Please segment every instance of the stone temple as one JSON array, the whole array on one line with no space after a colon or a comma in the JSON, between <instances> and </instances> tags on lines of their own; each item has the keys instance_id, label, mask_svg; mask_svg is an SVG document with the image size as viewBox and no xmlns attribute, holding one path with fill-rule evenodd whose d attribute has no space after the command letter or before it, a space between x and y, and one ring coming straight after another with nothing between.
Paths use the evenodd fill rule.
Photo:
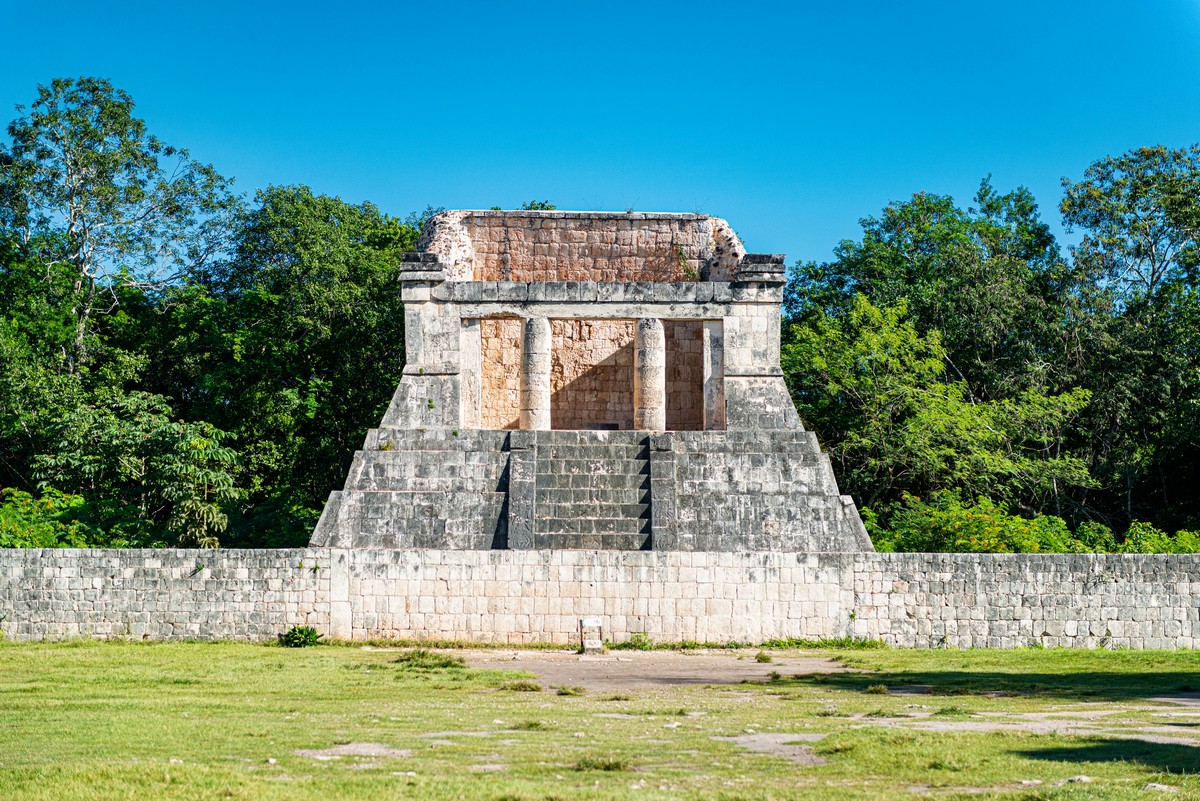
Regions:
<instances>
[{"instance_id":1,"label":"stone temple","mask_svg":"<svg viewBox=\"0 0 1200 801\"><path fill-rule=\"evenodd\" d=\"M449 211L432 218L422 233L419 252L406 255L401 280L405 311L407 364L381 426L369 432L341 491L331 493L310 545L349 548L847 552L873 550L852 498L839 493L829 460L798 418L780 370L780 316L784 278L784 256L748 254L725 220L699 214L508 211Z\"/></svg>"}]
</instances>

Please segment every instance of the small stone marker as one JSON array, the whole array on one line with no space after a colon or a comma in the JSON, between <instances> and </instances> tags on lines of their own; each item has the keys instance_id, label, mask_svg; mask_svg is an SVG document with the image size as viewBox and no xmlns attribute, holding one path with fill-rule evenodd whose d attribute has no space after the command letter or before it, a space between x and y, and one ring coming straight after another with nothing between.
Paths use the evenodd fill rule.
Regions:
<instances>
[{"instance_id":1,"label":"small stone marker","mask_svg":"<svg viewBox=\"0 0 1200 801\"><path fill-rule=\"evenodd\" d=\"M584 617L580 622L581 644L585 655L603 654L604 647L603 642L602 617Z\"/></svg>"}]
</instances>

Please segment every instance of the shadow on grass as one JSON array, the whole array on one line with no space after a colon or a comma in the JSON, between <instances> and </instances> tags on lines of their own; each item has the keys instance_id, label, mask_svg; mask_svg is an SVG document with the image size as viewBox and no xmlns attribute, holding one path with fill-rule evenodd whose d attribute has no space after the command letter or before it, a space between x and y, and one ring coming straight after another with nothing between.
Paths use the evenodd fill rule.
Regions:
<instances>
[{"instance_id":1,"label":"shadow on grass","mask_svg":"<svg viewBox=\"0 0 1200 801\"><path fill-rule=\"evenodd\" d=\"M1200 675L1192 671L1100 672L1025 672L932 670L926 671L883 671L799 675L783 683L826 687L852 691L880 693L879 685L886 687L888 693L946 695L981 695L1004 694L1041 696L1104 701L1119 701L1161 696L1192 698L1200 705Z\"/></svg>"},{"instance_id":2,"label":"shadow on grass","mask_svg":"<svg viewBox=\"0 0 1200 801\"><path fill-rule=\"evenodd\" d=\"M1072 763L1092 763L1121 762L1141 765L1159 772L1178 774L1200 774L1200 748L1192 746L1154 743L1135 739L1098 739L1081 745L1021 750L1012 752L1026 758L1049 761Z\"/></svg>"}]
</instances>

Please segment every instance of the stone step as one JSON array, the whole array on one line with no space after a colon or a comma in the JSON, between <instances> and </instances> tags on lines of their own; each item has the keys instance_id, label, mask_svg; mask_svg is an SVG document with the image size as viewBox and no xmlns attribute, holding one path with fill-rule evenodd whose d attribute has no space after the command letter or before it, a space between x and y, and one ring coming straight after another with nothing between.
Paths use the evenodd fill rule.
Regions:
<instances>
[{"instance_id":1,"label":"stone step","mask_svg":"<svg viewBox=\"0 0 1200 801\"><path fill-rule=\"evenodd\" d=\"M632 460L648 458L649 449L643 446L631 445L589 445L571 444L563 445L537 446L537 453L538 459L561 460L559 459L578 460L608 459L615 460Z\"/></svg>"},{"instance_id":2,"label":"stone step","mask_svg":"<svg viewBox=\"0 0 1200 801\"><path fill-rule=\"evenodd\" d=\"M651 549L651 535L647 532L624 533L618 534L575 534L534 532L534 548L548 550L624 550L631 551Z\"/></svg>"},{"instance_id":3,"label":"stone step","mask_svg":"<svg viewBox=\"0 0 1200 801\"><path fill-rule=\"evenodd\" d=\"M535 501L534 512L535 518L548 519L555 518L643 520L649 518L650 505L646 503L620 504L556 503L551 496L545 499L539 496Z\"/></svg>"},{"instance_id":4,"label":"stone step","mask_svg":"<svg viewBox=\"0 0 1200 801\"><path fill-rule=\"evenodd\" d=\"M624 487L616 489L593 487L575 488L544 485L541 489L546 493L553 493L554 502L561 503L594 504L630 504L650 502L650 486ZM543 497L543 492L536 492L539 502Z\"/></svg>"},{"instance_id":5,"label":"stone step","mask_svg":"<svg viewBox=\"0 0 1200 801\"><path fill-rule=\"evenodd\" d=\"M380 491L502 491L506 489L505 473L508 461L507 452L393 451L357 451L347 474L345 490Z\"/></svg>"},{"instance_id":6,"label":"stone step","mask_svg":"<svg viewBox=\"0 0 1200 801\"><path fill-rule=\"evenodd\" d=\"M649 474L649 462L643 459L547 459L538 455L536 471L538 475L623 475L632 476Z\"/></svg>"},{"instance_id":7,"label":"stone step","mask_svg":"<svg viewBox=\"0 0 1200 801\"><path fill-rule=\"evenodd\" d=\"M368 431L363 446L363 450L404 451L501 451L506 450L509 432L501 430L459 429L407 429L381 428Z\"/></svg>"},{"instance_id":8,"label":"stone step","mask_svg":"<svg viewBox=\"0 0 1200 801\"><path fill-rule=\"evenodd\" d=\"M648 474L589 474L585 473L567 474L537 473L535 477L535 487L539 490L544 489L600 489L605 490L638 489L649 487L650 478Z\"/></svg>"},{"instance_id":9,"label":"stone step","mask_svg":"<svg viewBox=\"0 0 1200 801\"><path fill-rule=\"evenodd\" d=\"M652 539L648 533L595 534L559 534L542 532L533 534L534 547L538 549L551 550L624 550L629 551L650 550Z\"/></svg>"},{"instance_id":10,"label":"stone step","mask_svg":"<svg viewBox=\"0 0 1200 801\"><path fill-rule=\"evenodd\" d=\"M425 477L421 476L370 475L352 476L347 479L345 491L357 491L446 492L505 492L505 483L499 476L490 480L464 477L440 476Z\"/></svg>"},{"instance_id":11,"label":"stone step","mask_svg":"<svg viewBox=\"0 0 1200 801\"><path fill-rule=\"evenodd\" d=\"M747 447L757 446L771 448L779 444L815 442L816 438L814 432L794 429L772 430L759 429L759 430L711 431L679 431L669 432L672 439L678 442L693 443L737 444Z\"/></svg>"},{"instance_id":12,"label":"stone step","mask_svg":"<svg viewBox=\"0 0 1200 801\"><path fill-rule=\"evenodd\" d=\"M650 531L649 519L561 518L534 518L534 533L589 534L630 534Z\"/></svg>"},{"instance_id":13,"label":"stone step","mask_svg":"<svg viewBox=\"0 0 1200 801\"><path fill-rule=\"evenodd\" d=\"M314 541L329 547L420 548L446 548L488 549L494 547L506 528L505 507L506 494L501 492L345 491L332 493L314 533Z\"/></svg>"},{"instance_id":14,"label":"stone step","mask_svg":"<svg viewBox=\"0 0 1200 801\"><path fill-rule=\"evenodd\" d=\"M562 431L541 431L535 432L535 442L538 446L551 445L606 444L644 445L648 438L646 432L623 431L560 430Z\"/></svg>"}]
</instances>

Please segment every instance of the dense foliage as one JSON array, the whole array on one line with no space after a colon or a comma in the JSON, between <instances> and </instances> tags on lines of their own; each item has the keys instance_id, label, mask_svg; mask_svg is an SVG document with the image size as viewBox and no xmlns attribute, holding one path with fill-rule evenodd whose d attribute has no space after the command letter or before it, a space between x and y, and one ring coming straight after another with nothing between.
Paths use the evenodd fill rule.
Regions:
<instances>
[{"instance_id":1,"label":"dense foliage","mask_svg":"<svg viewBox=\"0 0 1200 801\"><path fill-rule=\"evenodd\" d=\"M831 451L843 486L867 508L878 545L905 550L1099 551L1195 551L1196 538L1185 530L1200 525L1200 449L1200 298L1197 294L1200 232L1200 146L1174 150L1157 146L1099 160L1076 182L1064 180L1063 219L1083 239L1063 254L1025 188L1001 195L985 179L970 208L962 209L952 198L921 193L862 221L863 238L839 244L832 262L797 264L787 291L783 365L801 414Z\"/></svg>"},{"instance_id":2,"label":"dense foliage","mask_svg":"<svg viewBox=\"0 0 1200 801\"><path fill-rule=\"evenodd\" d=\"M101 79L54 80L10 124L0 150L0 489L0 547L202 545L304 545L328 492L341 482L354 449L385 408L402 370L404 331L397 281L400 252L411 250L434 207L396 220L369 203L354 205L300 186L270 186L247 199L211 166L150 134L128 95ZM919 193L862 221L862 238L839 244L832 262L797 264L786 292L783 367L798 408L833 456L842 488L856 496L879 548L913 550L1196 552L1200 525L1200 296L1200 148L1153 147L1097 160L1078 181L1064 180L1063 220L1081 241L1064 252L1026 189L1002 193L985 180L969 209L944 196ZM522 209L554 209L548 200L531 200Z\"/></svg>"},{"instance_id":3,"label":"dense foliage","mask_svg":"<svg viewBox=\"0 0 1200 801\"><path fill-rule=\"evenodd\" d=\"M0 504L0 545L303 545L329 491L342 479L356 444L385 408L403 364L403 314L397 289L399 252L414 249L418 230L366 204L352 205L301 186L266 188L249 203L232 193L230 180L148 134L129 97L100 79L57 80L8 128L11 144L0 151L0 485L11 488ZM422 223L435 209L412 217Z\"/></svg>"}]
</instances>

